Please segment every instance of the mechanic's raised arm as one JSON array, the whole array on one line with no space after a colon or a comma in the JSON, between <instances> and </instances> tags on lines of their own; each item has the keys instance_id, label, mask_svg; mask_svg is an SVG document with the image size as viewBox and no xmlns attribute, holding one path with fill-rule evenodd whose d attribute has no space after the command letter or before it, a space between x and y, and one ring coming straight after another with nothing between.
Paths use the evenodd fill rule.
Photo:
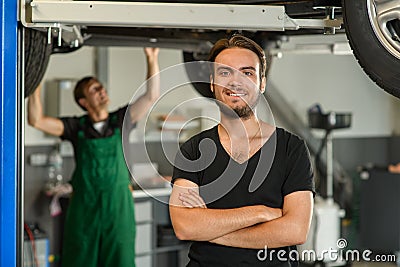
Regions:
<instances>
[{"instance_id":1,"label":"mechanic's raised arm","mask_svg":"<svg viewBox=\"0 0 400 267\"><path fill-rule=\"evenodd\" d=\"M31 126L48 134L56 136L61 136L64 131L64 124L60 119L52 117L46 116L43 113L43 109L40 96L41 90L42 85L40 84L33 94L29 96L28 101L28 124Z\"/></svg>"},{"instance_id":2,"label":"mechanic's raised arm","mask_svg":"<svg viewBox=\"0 0 400 267\"><path fill-rule=\"evenodd\" d=\"M230 209L208 209L203 201L198 194L199 190L198 185L188 180L180 178L175 181L170 198L170 203L169 207L172 224L176 235L180 240L205 241L209 241L238 230L244 228L268 221L280 216L281 212L280 209L274 209L261 205L250 206Z\"/></svg>"},{"instance_id":3,"label":"mechanic's raised arm","mask_svg":"<svg viewBox=\"0 0 400 267\"><path fill-rule=\"evenodd\" d=\"M153 103L157 100L160 95L160 80L159 69L158 58L159 48L147 47L144 50L146 56L147 66L147 83L146 92L142 95L133 103L129 106L131 119L132 123L134 123L141 119L146 114Z\"/></svg>"},{"instance_id":4,"label":"mechanic's raised arm","mask_svg":"<svg viewBox=\"0 0 400 267\"><path fill-rule=\"evenodd\" d=\"M233 232L211 241L211 242L227 246L256 249L273 248L296 245L304 243L306 241L311 221L313 206L313 195L311 191L299 191L288 194L284 198L283 212L282 217L266 222Z\"/></svg>"}]
</instances>

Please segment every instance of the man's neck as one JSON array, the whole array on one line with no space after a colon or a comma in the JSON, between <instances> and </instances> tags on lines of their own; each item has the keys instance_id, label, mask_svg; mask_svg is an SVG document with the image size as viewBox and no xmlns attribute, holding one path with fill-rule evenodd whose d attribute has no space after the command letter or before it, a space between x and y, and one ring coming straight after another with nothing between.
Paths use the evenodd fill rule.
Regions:
<instances>
[{"instance_id":1,"label":"man's neck","mask_svg":"<svg viewBox=\"0 0 400 267\"><path fill-rule=\"evenodd\" d=\"M221 113L220 131L221 137L228 138L232 139L232 138L236 139L247 138L251 135L258 131L259 131L262 122L254 115L250 117L245 119L241 118L228 118Z\"/></svg>"},{"instance_id":2,"label":"man's neck","mask_svg":"<svg viewBox=\"0 0 400 267\"><path fill-rule=\"evenodd\" d=\"M100 110L92 110L88 111L88 115L93 123L94 123L106 120L108 118L109 114L108 110L106 109L102 109Z\"/></svg>"}]
</instances>

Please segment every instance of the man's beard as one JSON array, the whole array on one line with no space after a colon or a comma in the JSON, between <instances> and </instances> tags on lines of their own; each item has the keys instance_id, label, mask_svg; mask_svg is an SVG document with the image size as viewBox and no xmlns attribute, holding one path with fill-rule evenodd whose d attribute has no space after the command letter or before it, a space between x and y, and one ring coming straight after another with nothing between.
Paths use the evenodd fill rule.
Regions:
<instances>
[{"instance_id":1,"label":"man's beard","mask_svg":"<svg viewBox=\"0 0 400 267\"><path fill-rule=\"evenodd\" d=\"M241 107L236 107L232 108L218 100L216 101L219 108L222 113L229 118L236 119L236 118L240 118L246 120L250 118L250 117L254 115L255 108L257 105L261 96L261 93L258 93L257 98L251 106L250 107L248 102L246 105Z\"/></svg>"}]
</instances>

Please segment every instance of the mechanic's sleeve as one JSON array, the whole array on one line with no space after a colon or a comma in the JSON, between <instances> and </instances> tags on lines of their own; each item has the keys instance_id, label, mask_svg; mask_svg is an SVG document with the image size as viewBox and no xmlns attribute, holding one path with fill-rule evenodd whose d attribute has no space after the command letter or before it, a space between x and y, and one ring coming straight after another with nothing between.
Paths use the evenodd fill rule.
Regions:
<instances>
[{"instance_id":1,"label":"mechanic's sleeve","mask_svg":"<svg viewBox=\"0 0 400 267\"><path fill-rule=\"evenodd\" d=\"M296 191L312 191L315 196L315 191L313 169L311 163L309 151L304 141L296 136L292 135L288 143L287 158L285 176L286 178L282 190L283 195L286 195Z\"/></svg>"},{"instance_id":2,"label":"mechanic's sleeve","mask_svg":"<svg viewBox=\"0 0 400 267\"><path fill-rule=\"evenodd\" d=\"M76 138L77 140L77 135L80 127L79 126L79 118L77 117L60 117L59 119L61 120L64 125L64 131L62 135L60 137L62 140L75 141Z\"/></svg>"},{"instance_id":3,"label":"mechanic's sleeve","mask_svg":"<svg viewBox=\"0 0 400 267\"><path fill-rule=\"evenodd\" d=\"M111 114L116 114L118 122L117 123L119 128L122 129L129 131L130 131L135 128L136 128L137 124L136 122L134 123L131 122L131 113L129 112L128 105L125 105L114 112Z\"/></svg>"},{"instance_id":4,"label":"mechanic's sleeve","mask_svg":"<svg viewBox=\"0 0 400 267\"><path fill-rule=\"evenodd\" d=\"M182 144L176 155L174 165L172 180L172 185L176 179L181 178L186 179L193 182L199 186L200 181L199 176L200 176L198 167L198 163L195 162L199 157L198 146L193 138Z\"/></svg>"}]
</instances>

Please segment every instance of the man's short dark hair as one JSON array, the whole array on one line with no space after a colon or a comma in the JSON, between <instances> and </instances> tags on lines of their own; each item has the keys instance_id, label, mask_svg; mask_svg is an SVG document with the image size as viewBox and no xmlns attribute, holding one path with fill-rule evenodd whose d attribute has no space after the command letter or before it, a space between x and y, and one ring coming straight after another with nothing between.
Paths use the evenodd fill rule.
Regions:
<instances>
[{"instance_id":1,"label":"man's short dark hair","mask_svg":"<svg viewBox=\"0 0 400 267\"><path fill-rule=\"evenodd\" d=\"M240 34L236 34L228 39L221 39L217 41L211 49L209 54L208 61L215 62L215 58L224 50L230 48L242 48L247 49L252 51L256 54L259 59L260 63L260 78L265 77L267 66L266 58L264 50L254 41Z\"/></svg>"},{"instance_id":2,"label":"man's short dark hair","mask_svg":"<svg viewBox=\"0 0 400 267\"><path fill-rule=\"evenodd\" d=\"M91 76L86 76L77 82L74 89L74 98L76 102L82 109L86 111L86 108L82 106L79 102L79 99L84 98L85 98L84 91L85 89L92 80L97 80L95 77Z\"/></svg>"}]
</instances>

